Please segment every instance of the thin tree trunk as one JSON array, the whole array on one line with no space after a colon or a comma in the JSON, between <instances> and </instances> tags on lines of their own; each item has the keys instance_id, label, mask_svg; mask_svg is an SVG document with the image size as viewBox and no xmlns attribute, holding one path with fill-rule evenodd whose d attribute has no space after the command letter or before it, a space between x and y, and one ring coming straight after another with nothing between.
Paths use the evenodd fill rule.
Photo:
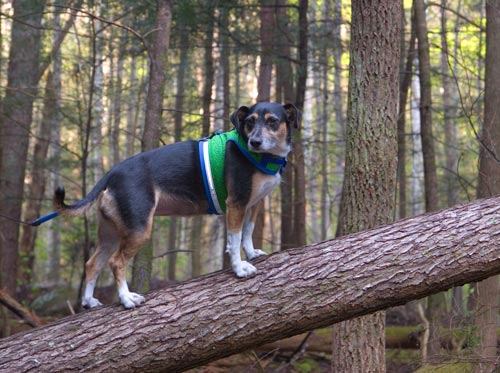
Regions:
<instances>
[{"instance_id":1,"label":"thin tree trunk","mask_svg":"<svg viewBox=\"0 0 500 373\"><path fill-rule=\"evenodd\" d=\"M92 122L90 127L91 133L92 145L90 149L90 156L91 184L95 184L101 179L104 174L103 149L104 147L103 139L104 115L104 90L105 86L104 75L104 50L105 46L104 39L104 24L100 20L92 19L92 31L93 37L90 41L90 48L95 54L93 57L93 78L91 82L92 100L88 102L92 110L91 116ZM100 16L105 16L106 9L101 1L97 6L97 14ZM107 87L108 90L114 90L112 81Z\"/></svg>"},{"instance_id":2,"label":"thin tree trunk","mask_svg":"<svg viewBox=\"0 0 500 373\"><path fill-rule=\"evenodd\" d=\"M230 131L231 125L229 118L231 110L230 83L231 71L229 58L230 54L229 29L229 10L226 3L226 6L222 6L220 10L221 14L221 30L218 32L222 33L220 37L221 41L221 53L220 60L223 77L223 121L224 119L223 131Z\"/></svg>"},{"instance_id":3,"label":"thin tree trunk","mask_svg":"<svg viewBox=\"0 0 500 373\"><path fill-rule=\"evenodd\" d=\"M432 126L432 100L430 66L429 45L427 31L427 24L424 0L414 0L413 4L415 12L416 32L418 43L418 48L420 87L421 98L420 103L420 109L421 131L424 171L425 203L426 211L435 211L438 207L438 189L434 142ZM440 331L441 321L444 315L445 299L443 294L436 294L429 299L426 312L430 325L428 350L427 354L429 363L433 364L438 362L440 357Z\"/></svg>"},{"instance_id":4,"label":"thin tree trunk","mask_svg":"<svg viewBox=\"0 0 500 373\"><path fill-rule=\"evenodd\" d=\"M445 10L447 1L441 0L441 43L442 47L441 60L441 69L443 93L442 96L444 108L445 146L446 171L445 175L447 202L448 208L459 202L459 192L460 188L458 176L458 148L457 125L456 121L457 115L457 91L452 78L452 66L450 66L449 60L456 60L456 54L450 58L450 52L447 39L448 32L446 12ZM455 325L460 325L464 319L463 294L463 290L461 287L452 289L451 296L451 315ZM457 14L460 14L461 1L459 1L457 7ZM457 37L458 32L457 30L454 43L458 42ZM459 24L458 19L456 29L458 30ZM458 47L456 43L455 49Z\"/></svg>"},{"instance_id":5,"label":"thin tree trunk","mask_svg":"<svg viewBox=\"0 0 500 373\"><path fill-rule=\"evenodd\" d=\"M290 61L291 59L289 33L289 18L286 12L286 0L277 0L277 17L276 22L277 26L276 39L276 52L277 56L276 71L276 99L278 102L293 103L295 100L295 92L292 67ZM293 234L294 230L293 223L293 173L294 155L293 152L289 154L289 164L282 176L282 182L280 186L281 194L281 251L293 247Z\"/></svg>"},{"instance_id":6,"label":"thin tree trunk","mask_svg":"<svg viewBox=\"0 0 500 373\"><path fill-rule=\"evenodd\" d=\"M24 216L24 220L31 221L39 217L45 190L46 180L46 161L51 135L51 130L57 117L57 109L54 83L52 71L47 74L47 81L45 86L43 115L35 145L32 161L31 182L28 192L28 198L25 209ZM23 285L31 285L34 271L34 247L37 231L35 227L28 226L24 226L22 232L20 242L21 260L19 264L21 269L19 276Z\"/></svg>"},{"instance_id":7,"label":"thin tree trunk","mask_svg":"<svg viewBox=\"0 0 500 373\"><path fill-rule=\"evenodd\" d=\"M112 143L110 144L111 152L111 158L114 166L120 161L120 128L122 113L122 86L124 67L124 59L127 45L126 30L120 30L119 42L117 59L116 74L116 80L114 84L113 111L113 122L111 131L112 135L111 134Z\"/></svg>"},{"instance_id":8,"label":"thin tree trunk","mask_svg":"<svg viewBox=\"0 0 500 373\"><path fill-rule=\"evenodd\" d=\"M60 138L61 116L61 93L62 83L61 79L62 73L62 59L59 49L53 56L53 81L52 85L54 90L54 111L55 115L52 122L51 127L49 150L49 159L55 170L59 169L60 163ZM48 265L47 278L51 284L58 284L60 280L60 222L56 219L49 222L45 238L49 253L48 254ZM55 11L54 16L54 44L61 38L58 28L60 25L60 12ZM50 173L49 180L49 190L53 192L60 184L60 176L56 173ZM55 3L59 4L60 0Z\"/></svg>"},{"instance_id":9,"label":"thin tree trunk","mask_svg":"<svg viewBox=\"0 0 500 373\"><path fill-rule=\"evenodd\" d=\"M206 38L204 42L205 43L204 50L205 48L204 61L204 80L202 102L203 115L202 134L203 137L208 136L210 132L210 127L211 121L210 114L210 110L212 102L212 89L214 82L214 71L213 52L214 30L214 3L211 1L207 1L207 8L205 14L207 18L206 21L206 25L207 29L205 33Z\"/></svg>"},{"instance_id":10,"label":"thin tree trunk","mask_svg":"<svg viewBox=\"0 0 500 373\"><path fill-rule=\"evenodd\" d=\"M174 128L174 142L181 142L183 120L183 116L185 93L185 74L189 59L189 33L187 29L182 29L180 32L180 51L179 64L177 74L177 87L175 99ZM177 239L178 227L178 218L172 216L170 219L169 231L168 248L171 252L168 258L168 279L174 281L176 278L177 253L175 252Z\"/></svg>"},{"instance_id":11,"label":"thin tree trunk","mask_svg":"<svg viewBox=\"0 0 500 373\"><path fill-rule=\"evenodd\" d=\"M161 120L162 116L163 102L166 80L167 59L169 46L173 4L172 0L157 0L157 14L154 39L152 53L152 59L150 62L150 74L148 92L146 103L146 107L145 124L142 139L142 151L147 151L159 147ZM149 290L150 286L153 254L153 246L149 243L138 252L134 259L132 274L132 283L134 288L139 292L143 292Z\"/></svg>"},{"instance_id":12,"label":"thin tree trunk","mask_svg":"<svg viewBox=\"0 0 500 373\"><path fill-rule=\"evenodd\" d=\"M29 136L31 127L33 102L37 92L37 81L41 40L41 21L46 1L17 0L13 2L13 19L21 22L13 22L11 33L11 46L9 54L8 79L6 93L2 103L2 111L0 129L0 214L15 219L20 219L22 205L26 164L28 153ZM19 226L17 222L5 219L0 219L0 282L0 286L12 294L16 292L18 252Z\"/></svg>"},{"instance_id":13,"label":"thin tree trunk","mask_svg":"<svg viewBox=\"0 0 500 373\"><path fill-rule=\"evenodd\" d=\"M274 6L274 0L261 0L259 16L260 20L260 41L261 45L260 50L260 60L258 80L258 91L257 102L268 102L271 98L271 81L273 65L272 60L273 56L272 55L275 25L275 18L274 13L276 8Z\"/></svg>"},{"instance_id":14,"label":"thin tree trunk","mask_svg":"<svg viewBox=\"0 0 500 373\"><path fill-rule=\"evenodd\" d=\"M405 165L406 167L406 110L408 98L408 93L413 77L413 67L416 54L415 44L416 40L415 19L413 10L412 8L411 25L411 32L406 55L404 53L404 38L402 33L401 40L401 60L399 104L399 112L397 125L398 129L398 195L399 218L403 218L407 216L407 204L406 191L407 187ZM404 15L403 13L402 20L401 32L404 33ZM403 62L406 56L406 63Z\"/></svg>"},{"instance_id":15,"label":"thin tree trunk","mask_svg":"<svg viewBox=\"0 0 500 373\"><path fill-rule=\"evenodd\" d=\"M294 183L293 206L293 246L297 247L305 245L306 241L306 222L305 159L304 146L301 129L299 129L294 136L293 150L294 154ZM298 10L299 14L298 26L299 30L298 63L296 73L296 95L295 104L299 110L303 111L307 86L306 88L308 65L308 0L299 0L299 6Z\"/></svg>"},{"instance_id":16,"label":"thin tree trunk","mask_svg":"<svg viewBox=\"0 0 500 373\"><path fill-rule=\"evenodd\" d=\"M39 371L66 372L87 370L131 372L144 371L160 371L177 372L269 342L408 302L454 286L486 278L500 272L500 248L499 231L500 196L408 219L322 243L277 253L256 262L259 272L255 277L244 280L236 279L229 270L203 276L168 289L147 294L145 304L135 310L124 311L120 305L108 306L65 318L50 325L0 340L0 371L13 372Z\"/></svg>"},{"instance_id":17,"label":"thin tree trunk","mask_svg":"<svg viewBox=\"0 0 500 373\"><path fill-rule=\"evenodd\" d=\"M341 29L343 21L341 12L342 8L340 0L334 0L333 16L332 43L334 61L333 100L333 107L335 123L336 142L340 150L336 153L335 162L335 173L339 178L333 191L334 195L333 200L342 194L342 187L344 155L344 144L345 134L344 95L342 91L342 60L343 50L341 34ZM333 201L328 200L329 189L328 174L324 171L322 175L322 212L322 239L326 239L328 235L328 228L330 225L330 212ZM328 144L330 140L328 124L326 122L322 132L322 150L323 154L322 159L322 168L327 171L328 167L327 159L328 157ZM330 102L325 97L324 102L324 108L325 122L329 117L328 115ZM329 71L325 67L324 71L325 89L327 86ZM330 2L325 1L325 6ZM329 14L325 7L325 13ZM329 94L326 90L325 96Z\"/></svg>"},{"instance_id":18,"label":"thin tree trunk","mask_svg":"<svg viewBox=\"0 0 500 373\"><path fill-rule=\"evenodd\" d=\"M344 235L385 224L392 219L394 207L394 195L396 187L397 149L398 86L400 55L400 33L402 5L399 0L388 2L378 1L354 0L352 4L352 12L348 100L347 121L345 174L338 234ZM378 312L367 316L357 318L334 325L331 362L333 372L385 372L385 313ZM355 256L364 254L352 250Z\"/></svg>"}]
</instances>

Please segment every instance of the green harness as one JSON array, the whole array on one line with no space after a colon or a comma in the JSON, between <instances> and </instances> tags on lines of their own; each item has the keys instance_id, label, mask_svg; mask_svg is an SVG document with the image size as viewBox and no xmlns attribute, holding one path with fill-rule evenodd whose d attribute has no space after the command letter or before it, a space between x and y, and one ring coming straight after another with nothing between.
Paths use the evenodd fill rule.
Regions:
<instances>
[{"instance_id":1,"label":"green harness","mask_svg":"<svg viewBox=\"0 0 500 373\"><path fill-rule=\"evenodd\" d=\"M209 137L199 141L199 146L200 162L206 195L210 207L207 212L210 214L224 214L226 211L226 200L228 194L224 178L224 166L225 154L228 140L233 142L247 159L262 172L269 175L276 175L279 171L280 175L283 171L287 161L285 157L279 157L274 155L249 151L248 146L236 129L231 131L222 133L216 133Z\"/></svg>"}]
</instances>

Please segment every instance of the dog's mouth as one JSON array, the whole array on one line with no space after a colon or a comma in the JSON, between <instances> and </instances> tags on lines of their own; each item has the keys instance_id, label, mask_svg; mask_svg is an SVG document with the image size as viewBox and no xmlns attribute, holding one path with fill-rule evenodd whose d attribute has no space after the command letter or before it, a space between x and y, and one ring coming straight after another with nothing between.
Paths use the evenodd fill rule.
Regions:
<instances>
[{"instance_id":1,"label":"dog's mouth","mask_svg":"<svg viewBox=\"0 0 500 373\"><path fill-rule=\"evenodd\" d=\"M256 141L250 139L248 142L248 148L251 152L260 153L265 153L274 155L280 157L286 157L289 152L290 152L291 148L288 144L285 146L279 146L279 144L271 144L267 142Z\"/></svg>"}]
</instances>

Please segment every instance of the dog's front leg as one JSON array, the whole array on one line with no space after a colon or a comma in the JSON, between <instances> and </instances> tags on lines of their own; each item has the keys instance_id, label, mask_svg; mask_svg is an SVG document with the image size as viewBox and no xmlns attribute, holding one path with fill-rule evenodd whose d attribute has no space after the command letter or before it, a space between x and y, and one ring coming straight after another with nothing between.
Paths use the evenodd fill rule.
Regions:
<instances>
[{"instance_id":1,"label":"dog's front leg","mask_svg":"<svg viewBox=\"0 0 500 373\"><path fill-rule=\"evenodd\" d=\"M242 236L242 243L247 259L250 260L260 256L267 255L264 251L254 248L253 241L253 233L255 226L256 219L260 212L263 208L263 200L262 200L251 208L247 210L244 221L243 225Z\"/></svg>"},{"instance_id":2,"label":"dog's front leg","mask_svg":"<svg viewBox=\"0 0 500 373\"><path fill-rule=\"evenodd\" d=\"M227 209L227 242L226 251L230 257L231 265L233 270L237 277L248 277L254 275L258 270L251 264L241 259L240 248L242 240L242 230L245 217L245 207L243 206L232 205L228 204Z\"/></svg>"}]
</instances>

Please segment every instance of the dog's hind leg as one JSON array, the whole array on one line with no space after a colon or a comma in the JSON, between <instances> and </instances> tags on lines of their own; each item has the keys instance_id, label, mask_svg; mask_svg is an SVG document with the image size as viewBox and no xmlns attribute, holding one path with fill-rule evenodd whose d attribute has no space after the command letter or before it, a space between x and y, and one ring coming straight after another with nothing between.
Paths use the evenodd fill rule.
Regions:
<instances>
[{"instance_id":1,"label":"dog's hind leg","mask_svg":"<svg viewBox=\"0 0 500 373\"><path fill-rule=\"evenodd\" d=\"M147 242L150 237L151 233L153 214L151 213L146 227L142 230L138 232L131 232L120 240L120 247L109 260L109 264L113 272L117 286L121 304L126 308L132 308L144 302L145 298L141 295L129 291L126 279L126 270L129 260L134 257L138 250Z\"/></svg>"},{"instance_id":2,"label":"dog's hind leg","mask_svg":"<svg viewBox=\"0 0 500 373\"><path fill-rule=\"evenodd\" d=\"M242 232L242 243L247 259L250 260L260 256L267 255L264 251L254 248L252 235L255 227L255 223L259 212L263 210L264 200L262 200L246 211Z\"/></svg>"},{"instance_id":3,"label":"dog's hind leg","mask_svg":"<svg viewBox=\"0 0 500 373\"><path fill-rule=\"evenodd\" d=\"M85 308L92 308L103 304L93 296L95 286L99 275L103 267L108 261L111 256L119 247L119 236L116 228L112 222L102 215L100 211L98 213L98 234L97 247L95 252L86 264L86 283L84 292L82 298L82 306Z\"/></svg>"}]
</instances>

